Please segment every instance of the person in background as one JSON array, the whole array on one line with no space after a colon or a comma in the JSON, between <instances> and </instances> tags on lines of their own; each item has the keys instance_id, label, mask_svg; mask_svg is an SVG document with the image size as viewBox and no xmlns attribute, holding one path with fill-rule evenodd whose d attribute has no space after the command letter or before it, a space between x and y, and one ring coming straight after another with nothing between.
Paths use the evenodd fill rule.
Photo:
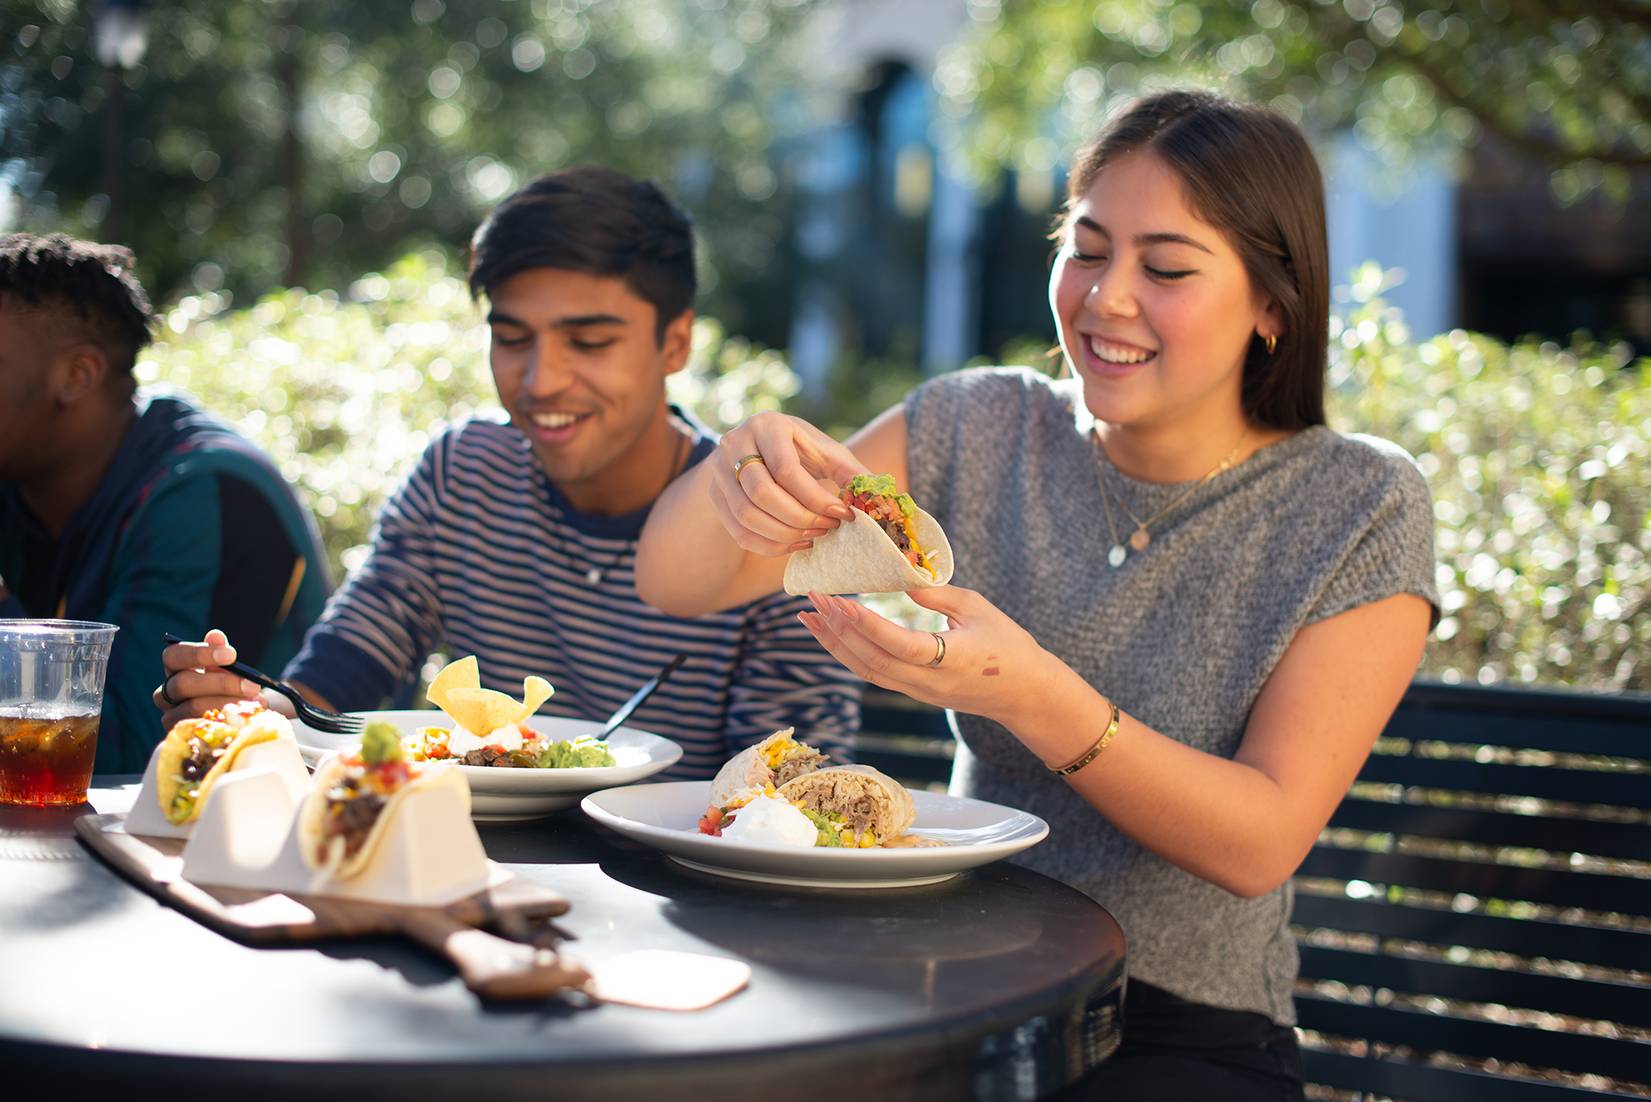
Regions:
<instances>
[{"instance_id":1,"label":"person in background","mask_svg":"<svg viewBox=\"0 0 1651 1102\"><path fill-rule=\"evenodd\" d=\"M850 600L819 594L803 620L845 665L874 683L953 710L960 739L951 792L1031 810L1050 822L1050 839L1015 859L1085 891L1117 917L1130 943L1121 1049L1071 1093L1099 1100L1303 1098L1292 997L1298 962L1289 924L1291 880L1410 683L1436 612L1430 491L1411 457L1388 442L1330 431L1324 413L1329 291L1322 177L1305 137L1281 114L1195 92L1169 92L1134 103L1075 158L1047 294L1069 377L1002 367L932 378L844 445L797 419L762 413L726 434L720 449L666 493L644 533L638 567L641 593L679 616L757 597L778 587L787 556L842 519L844 504L820 483L889 471L947 530L959 585L917 590L911 597L948 617L946 632L908 631Z\"/></svg>"},{"instance_id":2,"label":"person in background","mask_svg":"<svg viewBox=\"0 0 1651 1102\"><path fill-rule=\"evenodd\" d=\"M95 765L97 772L141 772L164 731L149 699L162 669L157 649L164 632L195 638L215 624L234 632L248 661L279 667L296 654L305 631L321 613L329 587L326 563L313 523L271 462L249 441L181 396L136 387L135 356L150 340L151 309L128 250L58 235L15 234L0 238L0 618L63 618L106 622L119 626L109 662Z\"/></svg>"},{"instance_id":3,"label":"person in background","mask_svg":"<svg viewBox=\"0 0 1651 1102\"><path fill-rule=\"evenodd\" d=\"M519 695L525 676L544 676L556 689L542 713L603 720L679 651L689 659L627 722L679 742L685 755L665 776L708 777L733 753L785 726L839 759L849 754L859 708L859 681L839 666L795 619L803 600L770 594L697 619L662 615L638 599L633 578L636 541L654 501L668 485L717 446L713 434L666 399L665 379L685 366L691 346L695 279L691 222L654 184L588 166L541 177L504 201L473 235L469 278L473 294L487 300L492 374L508 420L470 419L439 434L380 516L364 565L341 587L284 676L325 708L370 710L414 684L433 650L477 656L483 686ZM257 689L216 667L232 657L234 633L211 633L201 644L172 646L164 653L168 678L154 695L169 724Z\"/></svg>"}]
</instances>

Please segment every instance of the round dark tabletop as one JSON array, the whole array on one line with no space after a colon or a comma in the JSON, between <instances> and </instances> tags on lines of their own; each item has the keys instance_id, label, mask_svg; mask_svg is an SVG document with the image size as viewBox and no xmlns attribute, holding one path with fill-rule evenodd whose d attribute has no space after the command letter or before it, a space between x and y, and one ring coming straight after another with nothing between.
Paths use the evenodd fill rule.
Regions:
<instances>
[{"instance_id":1,"label":"round dark tabletop","mask_svg":"<svg viewBox=\"0 0 1651 1102\"><path fill-rule=\"evenodd\" d=\"M588 964L641 947L741 958L753 967L749 988L704 1011L670 1012L611 1005L580 1007L560 998L521 1004L478 1000L441 958L398 938L341 939L288 948L252 948L227 939L126 882L77 843L71 824L86 806L58 811L0 807L0 1062L11 1086L28 1079L187 1099L205 1091L340 1097L409 1089L419 1098L476 1097L796 1099L857 1097L1031 1099L1064 1086L1092 1068L1116 1046L1125 940L1112 916L1080 892L1002 861L931 887L864 891L781 888L696 873L598 827L574 809L537 821L479 826L489 857L569 898L573 908L555 922ZM99 813L125 812L137 790L136 778L98 778L89 802Z\"/></svg>"}]
</instances>

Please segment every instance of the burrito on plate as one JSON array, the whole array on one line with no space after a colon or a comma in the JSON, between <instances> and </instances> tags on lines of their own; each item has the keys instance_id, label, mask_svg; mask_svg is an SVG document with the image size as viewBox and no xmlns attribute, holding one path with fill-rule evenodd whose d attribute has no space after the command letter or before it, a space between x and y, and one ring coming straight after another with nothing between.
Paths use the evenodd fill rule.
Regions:
<instances>
[{"instance_id":1,"label":"burrito on plate","mask_svg":"<svg viewBox=\"0 0 1651 1102\"><path fill-rule=\"evenodd\" d=\"M794 595L816 592L835 594L906 591L946 584L953 574L952 550L940 525L931 515L916 506L909 494L897 492L892 475L856 475L839 495L851 507L852 519L815 541L812 547L790 556L784 574L784 589Z\"/></svg>"},{"instance_id":2,"label":"burrito on plate","mask_svg":"<svg viewBox=\"0 0 1651 1102\"><path fill-rule=\"evenodd\" d=\"M888 844L906 834L915 819L915 808L910 793L894 779L872 767L863 765L846 765L817 769L777 786L777 795L806 811L814 812L836 825L844 846L863 848Z\"/></svg>"},{"instance_id":3,"label":"burrito on plate","mask_svg":"<svg viewBox=\"0 0 1651 1102\"><path fill-rule=\"evenodd\" d=\"M162 814L176 827L196 821L213 786L220 777L234 768L239 755L249 746L283 738L292 742L295 737L289 721L283 716L255 702L232 702L203 716L179 721L168 733L158 755L155 791Z\"/></svg>"},{"instance_id":4,"label":"burrito on plate","mask_svg":"<svg viewBox=\"0 0 1651 1102\"><path fill-rule=\"evenodd\" d=\"M710 787L710 807L726 810L742 806L756 796L764 794L797 777L826 765L829 757L794 738L794 728L785 728L735 755L719 770Z\"/></svg>"}]
</instances>

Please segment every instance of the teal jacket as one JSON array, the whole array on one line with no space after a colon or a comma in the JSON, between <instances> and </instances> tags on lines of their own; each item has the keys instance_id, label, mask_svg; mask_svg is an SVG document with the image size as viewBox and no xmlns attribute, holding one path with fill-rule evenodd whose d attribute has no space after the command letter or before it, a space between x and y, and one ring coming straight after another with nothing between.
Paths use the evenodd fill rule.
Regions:
<instances>
[{"instance_id":1,"label":"teal jacket","mask_svg":"<svg viewBox=\"0 0 1651 1102\"><path fill-rule=\"evenodd\" d=\"M98 772L141 772L164 731L150 695L161 679L162 633L197 639L210 627L225 629L244 661L277 674L298 651L307 628L319 616L330 588L326 561L313 523L269 459L236 431L177 396L139 393L137 415L101 484L55 540L39 524L13 485L0 481L0 576L11 595L0 603L0 617L56 617L107 622L119 626L109 663L95 767Z\"/></svg>"}]
</instances>

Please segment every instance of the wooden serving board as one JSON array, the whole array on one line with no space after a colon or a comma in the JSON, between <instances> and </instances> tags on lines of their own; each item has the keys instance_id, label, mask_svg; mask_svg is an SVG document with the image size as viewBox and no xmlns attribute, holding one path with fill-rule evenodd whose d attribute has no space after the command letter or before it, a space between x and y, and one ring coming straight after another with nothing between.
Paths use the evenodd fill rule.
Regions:
<instances>
[{"instance_id":1,"label":"wooden serving board","mask_svg":"<svg viewBox=\"0 0 1651 1102\"><path fill-rule=\"evenodd\" d=\"M83 815L75 821L76 832L85 845L117 871L151 894L225 936L252 945L292 944L320 939L401 933L450 958L471 990L494 998L541 997L566 988L583 988L589 980L588 972L548 949L501 938L478 928L482 925L524 929L529 921L564 914L570 903L556 892L512 875L477 893L442 907L411 907L311 895L200 885L181 878L183 840L130 835L121 828L125 815Z\"/></svg>"}]
</instances>

